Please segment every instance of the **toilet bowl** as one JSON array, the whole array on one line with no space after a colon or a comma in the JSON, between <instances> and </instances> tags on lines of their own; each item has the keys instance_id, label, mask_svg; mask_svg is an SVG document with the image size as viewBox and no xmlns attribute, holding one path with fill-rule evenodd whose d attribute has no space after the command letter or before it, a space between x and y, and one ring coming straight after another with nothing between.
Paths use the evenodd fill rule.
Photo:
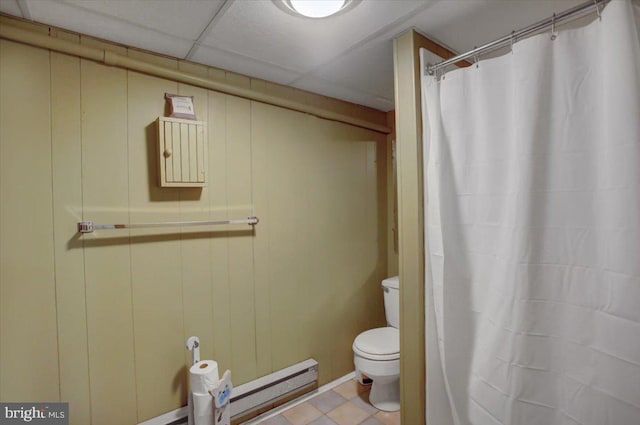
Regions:
<instances>
[{"instance_id":1,"label":"toilet bowl","mask_svg":"<svg viewBox=\"0 0 640 425\"><path fill-rule=\"evenodd\" d=\"M365 384L365 377L373 381L369 396L370 403L379 410L388 411L398 411L400 407L400 360L399 327L399 277L395 276L381 281L384 292L384 302L387 327L377 328L365 331L358 335L355 339L352 347L354 352L354 363L358 380Z\"/></svg>"},{"instance_id":2,"label":"toilet bowl","mask_svg":"<svg viewBox=\"0 0 640 425\"><path fill-rule=\"evenodd\" d=\"M385 327L368 330L358 335L353 344L354 362L358 377L363 375L372 380L372 385L369 395L369 402L379 410L388 411L396 411L400 409L400 371L399 330L392 327Z\"/></svg>"}]
</instances>

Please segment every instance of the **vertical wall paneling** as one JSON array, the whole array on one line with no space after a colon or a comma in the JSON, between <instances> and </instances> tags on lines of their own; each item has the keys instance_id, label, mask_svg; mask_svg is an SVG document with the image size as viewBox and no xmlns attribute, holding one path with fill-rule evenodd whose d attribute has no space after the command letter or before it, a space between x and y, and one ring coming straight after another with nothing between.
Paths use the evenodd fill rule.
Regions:
<instances>
[{"instance_id":1,"label":"vertical wall paneling","mask_svg":"<svg viewBox=\"0 0 640 425\"><path fill-rule=\"evenodd\" d=\"M209 238L218 236L219 228L208 228L196 233L191 230L182 232L181 248L184 330L184 340L193 334L200 338L202 359L213 359L214 342L211 328L213 321L212 281L211 252ZM211 220L210 214L211 180L207 186L203 188L180 188L180 210L181 220ZM182 96L194 96L194 103L196 115L198 120L205 122L205 127L213 130L209 121L209 94L207 90L179 83L178 93ZM189 71L199 73L206 77L206 67L193 68ZM191 359L190 353L186 353L185 364L189 367ZM202 154L207 153L204 149Z\"/></svg>"},{"instance_id":2,"label":"vertical wall paneling","mask_svg":"<svg viewBox=\"0 0 640 425\"><path fill-rule=\"evenodd\" d=\"M343 326L341 313L335 308L340 299L349 296L339 280L342 272L337 264L339 259L334 242L341 241L343 236L336 237L339 231L337 227L343 205L342 200L338 200L332 186L339 180L337 172L340 153L332 154L333 149L340 150L340 141L335 138L333 123L314 119L310 123L311 127L309 153L308 181L313 187L307 199L308 205L307 209L312 216L313 225L309 226L309 238L314 242L309 251L313 258L309 272L308 297L314 301L308 323L310 333L319 334L319 338L309 338L309 342L314 357L326 367L320 369L320 383L322 384L333 377L338 369L334 361L339 356L333 342Z\"/></svg>"},{"instance_id":3,"label":"vertical wall paneling","mask_svg":"<svg viewBox=\"0 0 640 425\"><path fill-rule=\"evenodd\" d=\"M239 230L234 230L235 236L228 238L227 243L229 264L230 318L232 325L231 341L232 359L232 368L235 383L239 384L250 381L256 374L255 298L254 294L253 257L253 238L247 226L234 226ZM252 214L251 137L251 101L234 97L227 97L226 131L227 191L228 213L234 217L246 217ZM246 85L250 84L247 78Z\"/></svg>"},{"instance_id":4,"label":"vertical wall paneling","mask_svg":"<svg viewBox=\"0 0 640 425\"><path fill-rule=\"evenodd\" d=\"M184 345L178 343L183 337L182 293L179 251L180 247L176 229L140 229L131 232L130 254L137 391L137 413L139 422L181 406L185 399L186 372L182 369L184 357ZM164 92L176 92L177 83L129 71L127 75L127 91L128 187L129 219L132 223L178 221L180 217L177 206L178 194L173 188L160 188L157 183L156 138L156 118L164 113Z\"/></svg>"},{"instance_id":5,"label":"vertical wall paneling","mask_svg":"<svg viewBox=\"0 0 640 425\"><path fill-rule=\"evenodd\" d=\"M397 217L397 183L395 166L396 166L394 157L396 140L395 129L395 111L389 111L387 114L387 125L394 131L386 136L386 162L388 171L386 174L387 218L387 241L388 271L389 276L393 276L398 275L398 240Z\"/></svg>"},{"instance_id":6,"label":"vertical wall paneling","mask_svg":"<svg viewBox=\"0 0 640 425\"><path fill-rule=\"evenodd\" d=\"M294 232L291 261L296 263L291 265L292 271L290 284L296 289L292 294L295 300L291 305L289 311L299 318L296 322L296 341L291 345L297 349L291 353L299 358L309 358L320 352L317 345L318 341L313 331L319 317L318 313L317 302L314 298L317 288L308 273L315 261L314 253L318 252L319 247L311 237L312 230L315 226L314 222L318 212L311 209L308 200L313 197L319 180L314 177L311 170L317 158L308 152L325 143L324 139L314 136L314 132L307 129L313 128L319 120L312 116L295 112L290 118L297 123L292 126L293 136L289 138L286 146L291 164L287 171L291 173L297 173L297 178L292 180L292 189L287 200L281 207L289 210L286 214L290 221L281 224L289 227ZM270 161L277 161L274 157ZM273 188L277 190L277 185Z\"/></svg>"},{"instance_id":7,"label":"vertical wall paneling","mask_svg":"<svg viewBox=\"0 0 640 425\"><path fill-rule=\"evenodd\" d=\"M56 401L60 399L59 385L56 303L55 289L51 173L51 127L49 61L49 51L24 46L0 39L0 141L0 235L0 394L3 401Z\"/></svg>"},{"instance_id":8,"label":"vertical wall paneling","mask_svg":"<svg viewBox=\"0 0 640 425\"><path fill-rule=\"evenodd\" d=\"M271 329L271 315L269 265L269 241L268 234L263 227L256 227L253 243L254 256L255 306L256 328L256 372L258 376L263 376L274 371L272 366ZM262 115L260 111L266 106L255 102L251 106L251 130L252 176L268 176L269 163L267 159L269 154L269 142L264 137L264 128L258 124ZM269 184L266 178L253 178L253 204L254 214L260 218L264 223L270 223L268 190ZM265 82L261 81L252 81L252 89L264 89Z\"/></svg>"},{"instance_id":9,"label":"vertical wall paneling","mask_svg":"<svg viewBox=\"0 0 640 425\"><path fill-rule=\"evenodd\" d=\"M335 280L341 286L335 289L338 294L341 288L348 287L350 291L335 300L335 304L345 325L339 327L334 336L342 346L352 343L355 335L364 330L363 315L367 315L367 309L376 307L366 305L368 291L378 292L379 297L377 255L375 243L377 226L367 226L367 186L366 182L367 170L367 146L372 143L367 134L356 129L343 130L340 124L331 123L330 131L337 143L336 148L340 152L333 161L336 181L332 186L335 192L337 215L332 224L338 233L349 236L340 238L334 246L336 253L334 260ZM332 361L334 372L343 375L354 369L352 360L338 354L333 357ZM366 275L362 276L364 270Z\"/></svg>"},{"instance_id":10,"label":"vertical wall paneling","mask_svg":"<svg viewBox=\"0 0 640 425\"><path fill-rule=\"evenodd\" d=\"M377 287L378 291L363 290L363 295L366 299L363 311L359 319L365 329L387 325L384 316L383 292L379 281L389 276L385 272L388 266L387 255L387 230L389 226L388 217L386 208L388 200L387 193L387 180L386 176L387 164L386 136L377 136L373 142L367 144L366 158L366 180L367 194L365 207L367 220L366 225L362 230L365 235L365 249L368 250L370 257L366 259L377 266L374 272L368 279L368 284L372 286ZM371 310L383 313L374 315L370 314ZM367 263L363 267L368 268Z\"/></svg>"},{"instance_id":11,"label":"vertical wall paneling","mask_svg":"<svg viewBox=\"0 0 640 425\"><path fill-rule=\"evenodd\" d=\"M92 424L137 423L136 405L137 401L133 325L131 275L131 245L127 230L121 230L117 232L99 231L82 237L84 245L91 397L92 403ZM100 223L129 222L128 142L127 138L127 71L100 65L83 59L81 65L82 140L83 208L84 218Z\"/></svg>"},{"instance_id":12,"label":"vertical wall paneling","mask_svg":"<svg viewBox=\"0 0 640 425\"><path fill-rule=\"evenodd\" d=\"M69 402L71 424L90 424L89 368L86 311L86 297L84 267L84 257L80 242L76 236L76 223L82 218L82 162L81 139L80 64L78 58L51 52L51 65L52 168L53 208L55 252L56 290L58 318L58 329L61 401Z\"/></svg>"},{"instance_id":13,"label":"vertical wall paneling","mask_svg":"<svg viewBox=\"0 0 640 425\"><path fill-rule=\"evenodd\" d=\"M229 368L237 385L312 357L320 362L320 385L353 371L351 343L359 331L384 324L380 280L387 275L386 241L380 229L386 228L384 135L297 112L2 40L0 55L0 401L27 400L70 401L71 424L135 424L185 405L190 357L183 344L189 335L201 337L201 357L218 361L221 372ZM156 118L165 114L164 92L194 96L197 118L207 123L206 142L196 158L208 161L208 185L203 188L160 188L157 182ZM56 30L51 35L125 54L256 90L341 110L355 116L372 112L301 91L186 62L169 59ZM190 228L102 230L78 235L75 222L89 219L97 223L131 223L238 218L256 214L261 220L255 229L242 225Z\"/></svg>"},{"instance_id":14,"label":"vertical wall paneling","mask_svg":"<svg viewBox=\"0 0 640 425\"><path fill-rule=\"evenodd\" d=\"M264 145L258 150L266 153L266 157L255 155L255 162L269 174L258 177L263 180L259 190L267 190L256 201L267 201L267 215L269 220L268 227L259 230L267 233L269 245L266 252L257 251L255 255L267 256L269 266L268 275L270 292L272 369L278 370L293 364L301 358L299 334L301 318L294 320L299 310L307 301L299 298L300 266L300 251L298 241L298 214L305 214L298 208L301 202L298 179L304 174L304 168L295 155L295 143L307 144L300 130L303 126L304 114L288 113L284 110L266 105L253 104L256 111L254 116L253 135L256 139L255 145ZM308 225L312 225L311 220L307 218Z\"/></svg>"},{"instance_id":15,"label":"vertical wall paneling","mask_svg":"<svg viewBox=\"0 0 640 425\"><path fill-rule=\"evenodd\" d=\"M314 358L324 366L319 369L319 385L330 381L336 369L332 361L332 345L337 331L342 327L338 315L333 315L333 307L339 296L333 291L335 278L332 271L336 265L332 256L331 238L333 233L332 212L341 208L331 199L328 181L331 178L327 172L334 173L330 151L337 146L336 142L326 130L332 127L333 123L306 116L305 126L312 131L303 128L299 129L304 145L298 160L305 171L300 190L305 204L297 206L303 215L296 224L304 229L304 239L300 239L298 248L305 257L300 275L301 296L305 301L300 307L300 313L304 324L300 333L300 343L301 356ZM302 313L302 309L306 309L306 313ZM313 242L308 244L305 240Z\"/></svg>"},{"instance_id":16,"label":"vertical wall paneling","mask_svg":"<svg viewBox=\"0 0 640 425\"><path fill-rule=\"evenodd\" d=\"M330 377L353 370L352 354L332 348L336 346L351 346L354 336L369 325L383 325L382 298L378 283L385 270L386 251L380 252L377 246L379 226L387 226L378 210L383 207L384 197L377 196L380 190L384 191L385 165L378 169L376 162L379 148L384 146L383 140L357 129L264 105L254 104L252 114L252 140L254 148L254 173L267 178L254 178L254 204L257 212L268 219L268 234L255 236L256 298L260 287L264 286L270 295L271 350L274 369L279 369L301 358L313 357L320 362L320 383L326 383ZM381 189L379 173L383 173ZM362 280L362 270L368 271Z\"/></svg>"},{"instance_id":17,"label":"vertical wall paneling","mask_svg":"<svg viewBox=\"0 0 640 425\"><path fill-rule=\"evenodd\" d=\"M209 240L210 254L209 261L212 275L211 286L212 313L213 319L211 330L213 342L210 352L213 359L217 361L221 372L232 367L231 332L229 273L229 265L227 245L229 234L225 229L214 229ZM210 178L208 186L210 207L210 219L215 220L222 220L230 218L227 209L227 154L226 109L227 95L209 91L208 102L208 108L209 168ZM235 371L231 377L235 380Z\"/></svg>"}]
</instances>

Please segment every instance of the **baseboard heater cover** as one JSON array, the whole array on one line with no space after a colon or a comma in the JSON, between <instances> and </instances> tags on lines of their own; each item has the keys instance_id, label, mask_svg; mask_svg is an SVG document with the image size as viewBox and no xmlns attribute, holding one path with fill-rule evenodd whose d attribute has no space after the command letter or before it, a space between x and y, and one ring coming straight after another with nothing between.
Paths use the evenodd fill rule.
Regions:
<instances>
[{"instance_id":1,"label":"baseboard heater cover","mask_svg":"<svg viewBox=\"0 0 640 425\"><path fill-rule=\"evenodd\" d=\"M302 362L244 384L233 388L230 407L232 420L239 417L244 416L257 411L263 407L276 402L295 392L301 391L307 388L317 386L318 376L318 363L313 359L309 359Z\"/></svg>"}]
</instances>

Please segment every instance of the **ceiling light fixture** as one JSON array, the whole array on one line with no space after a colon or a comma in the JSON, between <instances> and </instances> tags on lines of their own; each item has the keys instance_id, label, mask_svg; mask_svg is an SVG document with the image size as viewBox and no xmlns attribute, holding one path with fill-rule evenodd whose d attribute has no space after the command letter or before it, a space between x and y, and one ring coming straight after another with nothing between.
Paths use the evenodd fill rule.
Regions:
<instances>
[{"instance_id":1,"label":"ceiling light fixture","mask_svg":"<svg viewBox=\"0 0 640 425\"><path fill-rule=\"evenodd\" d=\"M274 0L274 3L283 9L297 16L301 16L316 19L329 17L345 11L356 5L361 0Z\"/></svg>"}]
</instances>

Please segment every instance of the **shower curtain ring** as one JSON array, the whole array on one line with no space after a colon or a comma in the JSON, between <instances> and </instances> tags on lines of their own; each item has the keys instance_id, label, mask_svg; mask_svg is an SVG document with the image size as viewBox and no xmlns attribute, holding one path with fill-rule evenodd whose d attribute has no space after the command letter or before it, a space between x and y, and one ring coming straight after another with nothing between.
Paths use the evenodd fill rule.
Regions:
<instances>
[{"instance_id":1,"label":"shower curtain ring","mask_svg":"<svg viewBox=\"0 0 640 425\"><path fill-rule=\"evenodd\" d=\"M602 20L601 13L599 5L599 1L598 0L594 0L594 4L596 9L596 11L598 18L600 21Z\"/></svg>"},{"instance_id":2,"label":"shower curtain ring","mask_svg":"<svg viewBox=\"0 0 640 425\"><path fill-rule=\"evenodd\" d=\"M476 66L476 68L479 68L479 58L477 53L472 57L474 58L474 62ZM477 48L477 46L474 46L474 50L478 49Z\"/></svg>"},{"instance_id":3,"label":"shower curtain ring","mask_svg":"<svg viewBox=\"0 0 640 425\"><path fill-rule=\"evenodd\" d=\"M556 31L555 30L555 26L556 14L554 13L552 17L551 26L551 39L552 41L556 39L557 37Z\"/></svg>"}]
</instances>

